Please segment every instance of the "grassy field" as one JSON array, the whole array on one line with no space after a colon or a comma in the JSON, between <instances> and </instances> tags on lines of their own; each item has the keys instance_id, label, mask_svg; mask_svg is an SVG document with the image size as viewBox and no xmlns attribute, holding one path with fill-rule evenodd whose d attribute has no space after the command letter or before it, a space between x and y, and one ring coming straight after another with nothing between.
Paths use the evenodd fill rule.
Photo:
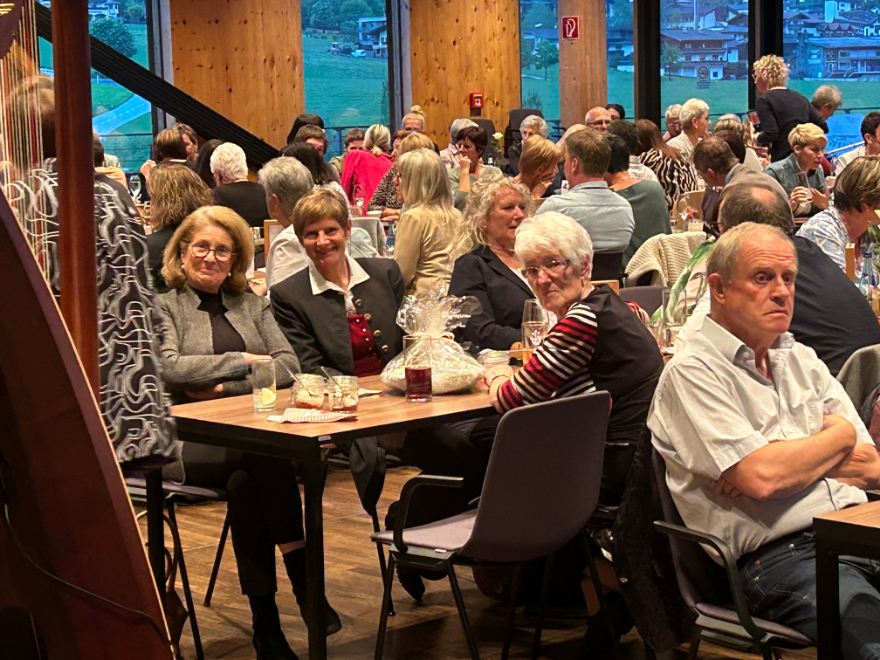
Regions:
<instances>
[{"instance_id":1,"label":"grassy field","mask_svg":"<svg viewBox=\"0 0 880 660\"><path fill-rule=\"evenodd\" d=\"M148 113L121 126L104 139L103 143L106 152L111 153L119 157L123 168L127 171L137 171L142 163L150 157L150 148L152 140L152 128L151 117Z\"/></svg>"}]
</instances>

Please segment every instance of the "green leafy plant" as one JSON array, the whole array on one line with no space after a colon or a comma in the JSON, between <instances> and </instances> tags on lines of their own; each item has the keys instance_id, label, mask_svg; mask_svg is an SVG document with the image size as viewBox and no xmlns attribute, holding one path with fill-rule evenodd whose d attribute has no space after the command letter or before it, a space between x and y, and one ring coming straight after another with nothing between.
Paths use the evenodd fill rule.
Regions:
<instances>
[{"instance_id":1,"label":"green leafy plant","mask_svg":"<svg viewBox=\"0 0 880 660\"><path fill-rule=\"evenodd\" d=\"M109 18L93 21L90 25L90 34L116 50L127 57L133 57L137 51L132 33L125 24L120 21Z\"/></svg>"},{"instance_id":2,"label":"green leafy plant","mask_svg":"<svg viewBox=\"0 0 880 660\"><path fill-rule=\"evenodd\" d=\"M543 39L537 46L535 50L535 64L536 68L544 68L544 80L548 79L548 68L553 65L559 63L559 55L558 48L551 42Z\"/></svg>"}]
</instances>

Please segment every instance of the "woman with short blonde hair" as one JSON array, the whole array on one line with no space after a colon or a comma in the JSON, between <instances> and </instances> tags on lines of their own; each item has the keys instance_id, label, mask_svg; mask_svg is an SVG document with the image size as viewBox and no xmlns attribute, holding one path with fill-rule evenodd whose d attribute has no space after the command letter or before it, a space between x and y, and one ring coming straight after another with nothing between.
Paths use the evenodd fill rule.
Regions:
<instances>
[{"instance_id":1,"label":"woman with short blonde hair","mask_svg":"<svg viewBox=\"0 0 880 660\"><path fill-rule=\"evenodd\" d=\"M828 208L829 202L826 192L826 185L821 163L827 140L823 131L813 124L799 124L788 134L788 141L792 151L791 155L784 160L773 162L763 172L778 181L790 196L790 204L795 217L812 216Z\"/></svg>"},{"instance_id":2,"label":"woman with short blonde hair","mask_svg":"<svg viewBox=\"0 0 880 660\"><path fill-rule=\"evenodd\" d=\"M775 55L765 55L755 62L753 68L753 75L759 94L774 88L783 87L787 85L789 77L789 68L782 57Z\"/></svg>"},{"instance_id":3,"label":"woman with short blonde hair","mask_svg":"<svg viewBox=\"0 0 880 660\"><path fill-rule=\"evenodd\" d=\"M557 173L559 163L562 159L562 153L558 146L547 139L536 135L524 142L522 154L519 161L519 173L516 178L528 188L532 199L541 199Z\"/></svg>"}]
</instances>

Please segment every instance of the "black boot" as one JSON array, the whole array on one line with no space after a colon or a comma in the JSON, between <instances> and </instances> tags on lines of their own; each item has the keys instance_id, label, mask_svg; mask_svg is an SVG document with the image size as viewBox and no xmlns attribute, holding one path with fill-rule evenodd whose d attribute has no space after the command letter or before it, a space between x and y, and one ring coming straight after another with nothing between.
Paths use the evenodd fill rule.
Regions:
<instances>
[{"instance_id":1,"label":"black boot","mask_svg":"<svg viewBox=\"0 0 880 660\"><path fill-rule=\"evenodd\" d=\"M284 562L287 573L292 585L293 591L303 619L308 624L307 609L306 552L305 548L300 548L283 555ZM323 601L324 613L326 624L326 635L330 636L340 631L342 626L339 615L331 608L325 594Z\"/></svg>"},{"instance_id":2,"label":"black boot","mask_svg":"<svg viewBox=\"0 0 880 660\"><path fill-rule=\"evenodd\" d=\"M274 594L264 596L248 597L252 613L254 630L253 645L257 654L257 660L298 660L297 656L291 649L282 631Z\"/></svg>"}]
</instances>

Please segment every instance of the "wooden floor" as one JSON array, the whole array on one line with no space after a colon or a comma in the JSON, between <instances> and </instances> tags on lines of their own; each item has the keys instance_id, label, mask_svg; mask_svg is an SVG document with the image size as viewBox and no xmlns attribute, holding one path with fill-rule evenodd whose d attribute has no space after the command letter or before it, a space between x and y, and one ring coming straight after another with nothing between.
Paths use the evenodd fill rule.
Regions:
<instances>
[{"instance_id":1,"label":"wooden floor","mask_svg":"<svg viewBox=\"0 0 880 660\"><path fill-rule=\"evenodd\" d=\"M328 639L330 659L364 659L373 657L382 591L376 551L369 539L372 528L369 518L361 508L349 471L331 466L324 497L324 517L327 595L343 622L343 630ZM240 593L231 541L227 546L211 608L202 605L225 513L225 503L179 507L178 520L206 659L242 660L256 658L250 640L250 615L246 598ZM390 619L384 658L391 660L465 660L470 658L448 582L426 582L427 592L422 603L415 603L396 582L393 592L398 615ZM468 569L459 569L459 579L482 659L499 659L507 609L490 601L479 592ZM561 659L582 657L581 639L586 626L584 621L548 621L543 636L542 658ZM286 636L300 659L308 658L306 629L297 609L279 554L277 564L279 587L277 600ZM396 499L404 482L415 473L406 467L389 471L379 508L381 521L389 504ZM511 658L529 658L534 621L518 614ZM623 650L626 658L644 658L642 644L634 630L624 638ZM704 644L699 657L706 660L745 656ZM188 625L181 643L186 660L196 658ZM815 653L786 653L786 658L815 658Z\"/></svg>"}]
</instances>

